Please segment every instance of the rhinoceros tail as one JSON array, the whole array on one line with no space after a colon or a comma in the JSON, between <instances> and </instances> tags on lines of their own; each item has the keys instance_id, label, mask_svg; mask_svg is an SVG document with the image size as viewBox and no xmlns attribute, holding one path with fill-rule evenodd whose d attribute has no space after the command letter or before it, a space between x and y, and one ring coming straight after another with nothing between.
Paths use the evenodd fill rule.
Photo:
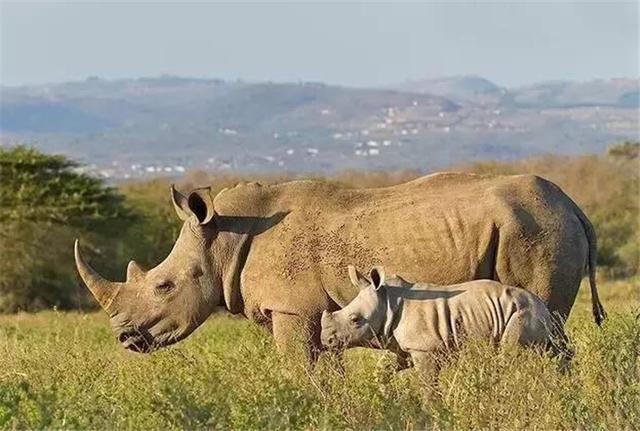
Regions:
<instances>
[{"instance_id":1,"label":"rhinoceros tail","mask_svg":"<svg viewBox=\"0 0 640 431\"><path fill-rule=\"evenodd\" d=\"M599 299L596 283L596 271L597 249L597 239L595 231L590 221L578 206L574 204L575 208L576 214L582 225L586 235L588 243L588 253L587 266L591 293L592 305L592 310L595 322L599 327L606 318L605 310Z\"/></svg>"}]
</instances>

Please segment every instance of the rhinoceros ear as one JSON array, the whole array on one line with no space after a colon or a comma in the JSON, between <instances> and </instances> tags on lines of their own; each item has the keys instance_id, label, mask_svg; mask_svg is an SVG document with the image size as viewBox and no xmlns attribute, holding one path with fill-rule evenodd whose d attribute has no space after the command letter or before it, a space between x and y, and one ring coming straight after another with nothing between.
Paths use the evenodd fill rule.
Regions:
<instances>
[{"instance_id":1,"label":"rhinoceros ear","mask_svg":"<svg viewBox=\"0 0 640 431\"><path fill-rule=\"evenodd\" d=\"M210 222L215 217L215 212L213 200L210 187L196 189L190 193L187 199L189 209L191 212L197 219L200 225L204 225Z\"/></svg>"},{"instance_id":2,"label":"rhinoceros ear","mask_svg":"<svg viewBox=\"0 0 640 431\"><path fill-rule=\"evenodd\" d=\"M375 266L371 271L370 276L372 285L376 291L380 289L384 285L385 281L385 272L383 266Z\"/></svg>"},{"instance_id":3,"label":"rhinoceros ear","mask_svg":"<svg viewBox=\"0 0 640 431\"><path fill-rule=\"evenodd\" d=\"M349 276L352 284L360 289L364 289L369 287L370 283L353 265L349 265L348 270Z\"/></svg>"},{"instance_id":4,"label":"rhinoceros ear","mask_svg":"<svg viewBox=\"0 0 640 431\"><path fill-rule=\"evenodd\" d=\"M189 215L187 211L188 208L187 199L186 197L176 190L175 186L172 184L170 189L171 193L172 202L175 210L178 216L182 221L186 221L189 219Z\"/></svg>"},{"instance_id":5,"label":"rhinoceros ear","mask_svg":"<svg viewBox=\"0 0 640 431\"><path fill-rule=\"evenodd\" d=\"M210 187L194 189L187 198L177 191L172 184L171 189L172 200L174 207L180 219L186 221L195 218L200 225L204 225L210 222L215 217L215 212Z\"/></svg>"}]
</instances>

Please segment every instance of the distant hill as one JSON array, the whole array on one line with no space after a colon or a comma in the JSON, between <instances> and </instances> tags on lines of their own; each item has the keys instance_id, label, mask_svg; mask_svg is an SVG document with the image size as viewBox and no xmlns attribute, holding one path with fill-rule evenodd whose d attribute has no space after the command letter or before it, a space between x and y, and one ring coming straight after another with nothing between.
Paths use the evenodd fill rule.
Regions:
<instances>
[{"instance_id":1,"label":"distant hill","mask_svg":"<svg viewBox=\"0 0 640 431\"><path fill-rule=\"evenodd\" d=\"M403 91L437 95L454 99L467 101L489 96L499 97L507 91L487 79L477 76L457 76L413 81L398 85L397 89Z\"/></svg>"},{"instance_id":2,"label":"distant hill","mask_svg":"<svg viewBox=\"0 0 640 431\"><path fill-rule=\"evenodd\" d=\"M504 104L521 108L534 107L544 108L557 107L593 106L600 105L626 107L638 107L637 101L639 86L639 79L625 78L606 80L596 80L584 82L558 81L543 82L521 87L511 88L501 87L486 79L478 76L458 76L412 81L391 87L403 91L437 95L454 100L500 104Z\"/></svg>"},{"instance_id":3,"label":"distant hill","mask_svg":"<svg viewBox=\"0 0 640 431\"><path fill-rule=\"evenodd\" d=\"M578 82L562 81L541 83L515 89L510 92L517 106L546 107L605 106L630 107L638 107L638 104L630 103L634 93L637 97L639 87L638 79L622 78L607 80L597 80L585 82Z\"/></svg>"},{"instance_id":4,"label":"distant hill","mask_svg":"<svg viewBox=\"0 0 640 431\"><path fill-rule=\"evenodd\" d=\"M305 82L294 83L248 82L163 76L155 78L112 80L92 78L79 82L0 88L0 144L30 143L46 151L65 153L88 164L90 169L106 177L133 177L162 174L172 175L194 167L238 171L307 171L324 172L355 168L380 169L414 168L426 170L476 159L508 159L545 153L567 154L603 151L611 141L638 138L638 79L626 79L580 83L563 82L538 84L514 89L503 88L481 77L457 77L418 81L389 88L352 88Z\"/></svg>"}]
</instances>

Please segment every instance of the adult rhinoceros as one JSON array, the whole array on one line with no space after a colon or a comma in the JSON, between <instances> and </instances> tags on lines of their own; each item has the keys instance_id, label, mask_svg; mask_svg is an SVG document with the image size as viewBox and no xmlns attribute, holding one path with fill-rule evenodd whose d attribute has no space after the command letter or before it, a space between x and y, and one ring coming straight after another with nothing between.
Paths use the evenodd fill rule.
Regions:
<instances>
[{"instance_id":1,"label":"adult rhinoceros","mask_svg":"<svg viewBox=\"0 0 640 431\"><path fill-rule=\"evenodd\" d=\"M526 289L538 295L552 311L568 316L587 266L590 278L593 312L597 324L605 317L595 286L596 239L592 225L575 203L553 183L535 176L484 176L456 173L432 174L394 187L371 189L349 189L319 181L297 181L268 186L250 183L229 188L212 197L208 189L197 189L185 197L172 187L172 198L178 215L185 223L170 255L156 267L145 272L133 261L129 263L126 282L110 282L101 277L83 260L76 241L75 260L82 279L108 314L118 339L127 349L144 352L176 342L191 334L219 305L271 328L278 346L307 335L309 354L319 350L319 322L323 310L332 311L349 303L357 294L345 269L350 263L362 267L382 265L409 278L445 285L485 278Z\"/></svg>"}]
</instances>

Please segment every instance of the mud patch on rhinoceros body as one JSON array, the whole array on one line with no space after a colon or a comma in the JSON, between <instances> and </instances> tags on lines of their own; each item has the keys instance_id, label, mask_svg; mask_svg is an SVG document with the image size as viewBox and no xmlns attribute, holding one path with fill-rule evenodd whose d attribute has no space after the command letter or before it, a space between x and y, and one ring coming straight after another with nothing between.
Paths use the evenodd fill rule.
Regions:
<instances>
[{"instance_id":1,"label":"mud patch on rhinoceros body","mask_svg":"<svg viewBox=\"0 0 640 431\"><path fill-rule=\"evenodd\" d=\"M371 243L366 235L358 237L348 235L343 224L327 232L325 228L314 225L305 232L294 235L292 243L296 246L289 249L286 254L286 260L287 264L283 270L284 277L289 280L296 278L296 276L313 268L322 268L323 272L336 278L344 278L345 269L349 264L367 268L381 263L380 256L385 253L385 248L377 249L368 247L364 244Z\"/></svg>"}]
</instances>

